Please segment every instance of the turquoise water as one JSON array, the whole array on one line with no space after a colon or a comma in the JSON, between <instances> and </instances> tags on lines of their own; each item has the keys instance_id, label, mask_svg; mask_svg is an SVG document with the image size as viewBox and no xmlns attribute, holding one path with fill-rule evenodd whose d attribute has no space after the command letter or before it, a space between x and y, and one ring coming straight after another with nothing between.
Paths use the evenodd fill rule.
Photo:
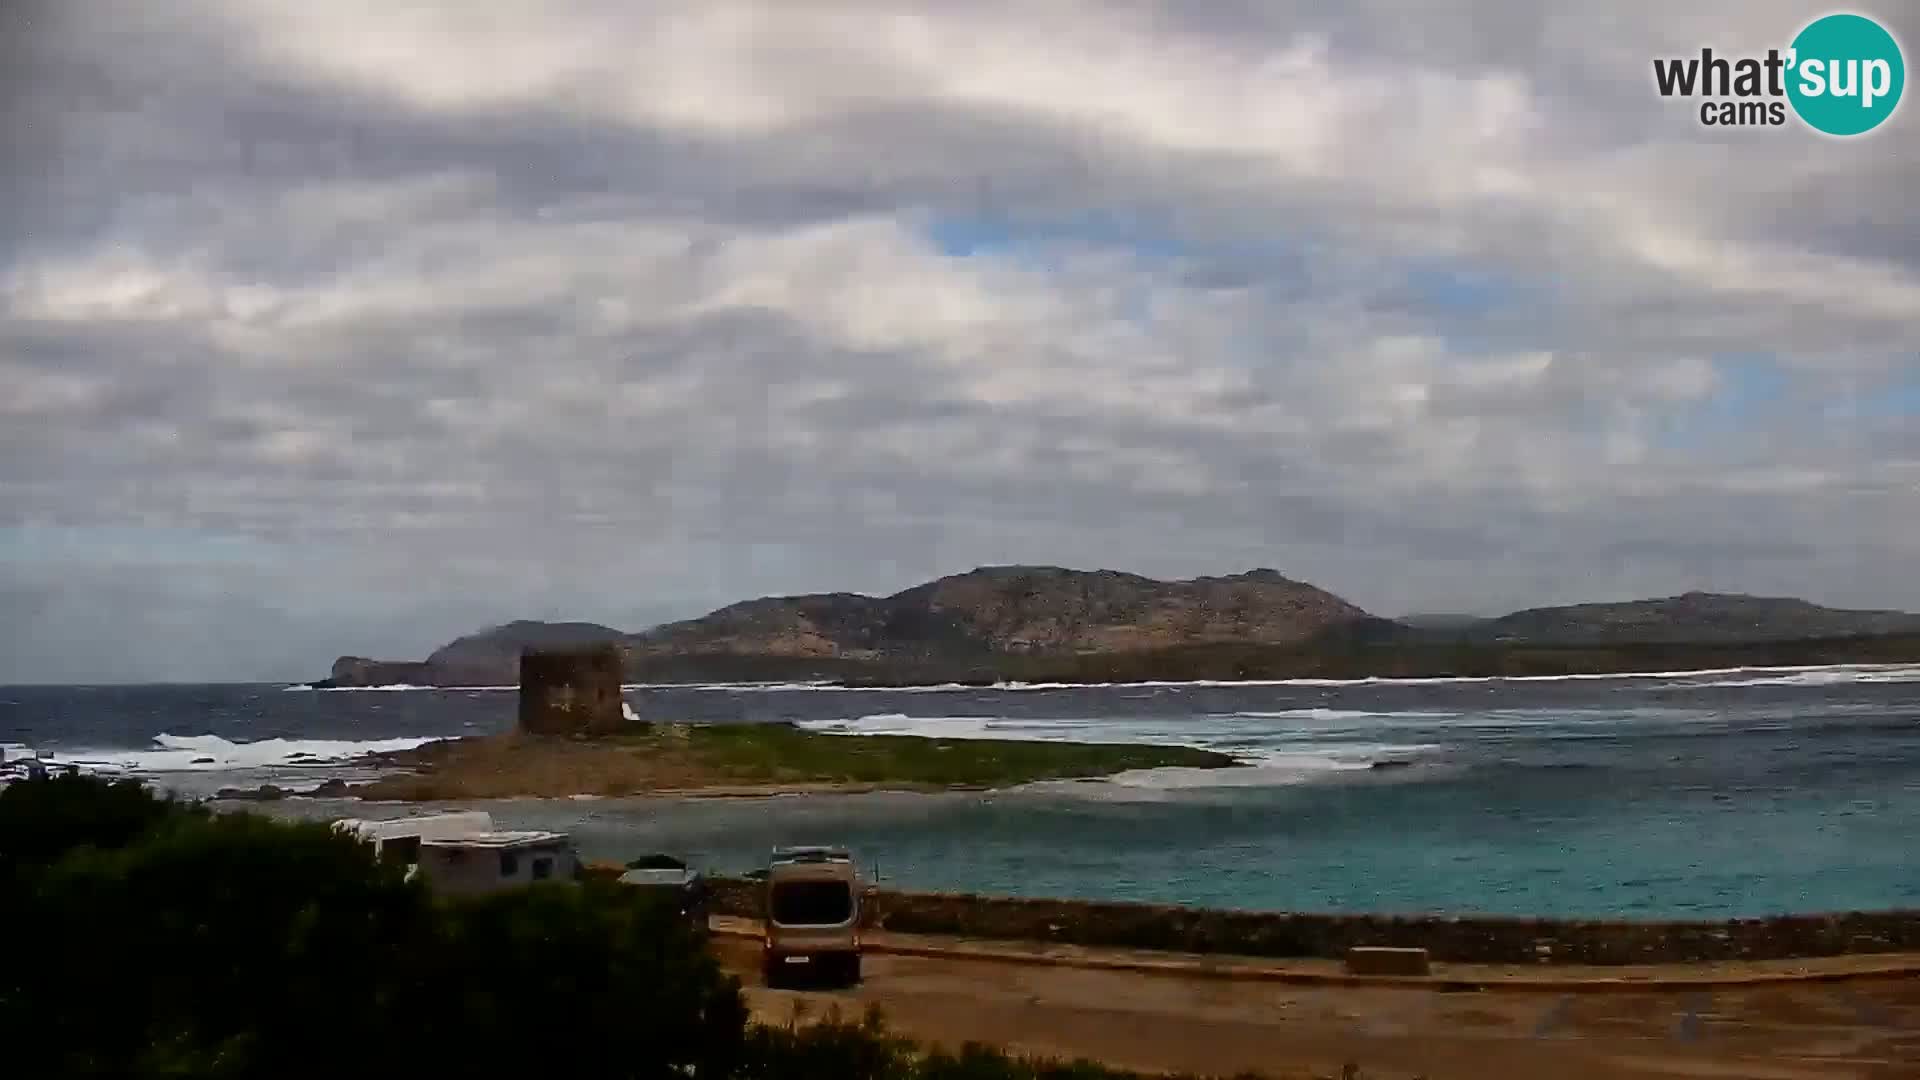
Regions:
<instances>
[{"instance_id":1,"label":"turquoise water","mask_svg":"<svg viewBox=\"0 0 1920 1080\"><path fill-rule=\"evenodd\" d=\"M777 719L848 734L912 731L958 736L1177 742L1230 750L1249 764L1226 772L1165 770L986 794L834 796L744 800L565 800L499 802L488 807L507 825L569 828L588 857L619 858L664 849L716 870L748 870L776 843L846 843L885 884L1018 895L1135 899L1260 909L1693 917L1920 906L1920 703L1920 667L1728 672L1631 678L848 691L799 686L634 688L628 695L642 713L720 723ZM175 740L116 760L177 765L179 738L229 740L227 756L255 768L273 737L284 746L496 730L510 723L512 694L483 692L317 693L258 688L198 734L184 731L186 709L160 709ZM402 812L403 808L289 801L277 811L315 816ZM163 772L189 790L226 772Z\"/></svg>"}]
</instances>

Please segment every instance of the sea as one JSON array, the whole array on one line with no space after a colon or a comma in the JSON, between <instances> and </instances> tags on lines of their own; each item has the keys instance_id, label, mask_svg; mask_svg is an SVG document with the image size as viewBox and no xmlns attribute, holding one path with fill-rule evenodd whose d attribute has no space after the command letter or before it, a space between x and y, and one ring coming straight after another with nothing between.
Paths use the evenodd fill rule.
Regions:
<instances>
[{"instance_id":1,"label":"sea","mask_svg":"<svg viewBox=\"0 0 1920 1080\"><path fill-rule=\"evenodd\" d=\"M629 686L626 700L648 719L713 724L784 722L849 738L885 733L1034 740L1165 743L1223 750L1244 763L1230 770L1150 769L1097 781L1047 782L1002 791L717 798L582 798L451 804L487 808L503 826L567 829L589 859L669 852L715 872L740 872L761 864L776 843L846 844L882 886L1006 895L1122 899L1263 910L1692 918L1920 907L1920 665L1727 670L1533 678L1321 680L852 689L805 683ZM11 760L29 751L94 772L138 777L190 797L267 782L300 789L331 777L365 778L362 753L510 729L516 705L511 687L328 689L279 685L0 686L0 747ZM400 816L419 807L295 797L248 808L291 817Z\"/></svg>"}]
</instances>

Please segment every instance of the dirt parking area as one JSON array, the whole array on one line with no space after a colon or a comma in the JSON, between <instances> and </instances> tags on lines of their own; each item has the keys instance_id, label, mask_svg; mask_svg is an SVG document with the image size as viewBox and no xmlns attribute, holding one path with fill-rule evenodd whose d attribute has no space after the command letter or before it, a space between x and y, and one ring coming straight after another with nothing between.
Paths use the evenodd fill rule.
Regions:
<instances>
[{"instance_id":1,"label":"dirt parking area","mask_svg":"<svg viewBox=\"0 0 1920 1080\"><path fill-rule=\"evenodd\" d=\"M975 1040L1029 1053L1094 1060L1145 1071L1186 1071L1222 1075L1253 1069L1276 1079L1338 1075L1350 1064L1369 1080L1720 1078L1727 1080L1920 1079L1920 978L1888 977L1714 989L1648 987L1597 993L1559 993L1536 989L1317 986L969 959L869 954L861 986L831 991L770 990L760 985L758 943L748 938L720 937L715 942L724 963L741 977L758 1018L772 1022L819 1016L835 1007L851 1018L878 1004L895 1030L925 1042L949 1045Z\"/></svg>"}]
</instances>

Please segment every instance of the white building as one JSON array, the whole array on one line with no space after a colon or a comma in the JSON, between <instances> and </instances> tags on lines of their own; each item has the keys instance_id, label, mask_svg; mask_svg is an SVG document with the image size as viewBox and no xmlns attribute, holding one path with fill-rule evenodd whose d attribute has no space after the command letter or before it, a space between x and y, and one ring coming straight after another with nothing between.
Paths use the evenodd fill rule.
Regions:
<instances>
[{"instance_id":1,"label":"white building","mask_svg":"<svg viewBox=\"0 0 1920 1080\"><path fill-rule=\"evenodd\" d=\"M564 833L529 830L472 832L456 837L423 839L420 845L419 874L432 888L442 893L465 895L482 894L548 880L572 880L578 864L569 837Z\"/></svg>"},{"instance_id":2,"label":"white building","mask_svg":"<svg viewBox=\"0 0 1920 1080\"><path fill-rule=\"evenodd\" d=\"M425 839L449 839L477 833L492 832L494 825L489 813L481 811L421 815L394 819L342 819L334 823L334 828L351 834L371 847L379 861L411 865L417 863L420 846Z\"/></svg>"}]
</instances>

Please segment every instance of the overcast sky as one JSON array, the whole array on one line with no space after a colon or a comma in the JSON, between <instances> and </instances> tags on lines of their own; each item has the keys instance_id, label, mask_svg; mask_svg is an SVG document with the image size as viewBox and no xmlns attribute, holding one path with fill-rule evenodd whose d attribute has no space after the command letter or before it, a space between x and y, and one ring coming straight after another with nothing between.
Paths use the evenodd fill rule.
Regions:
<instances>
[{"instance_id":1,"label":"overcast sky","mask_svg":"<svg viewBox=\"0 0 1920 1080\"><path fill-rule=\"evenodd\" d=\"M235 2L0 5L0 682L311 678L340 653L415 658L454 635L515 617L584 618L634 629L766 592L891 590L980 564L1023 562L1189 576L1271 566L1380 612L1469 611L1713 589L1795 595L1840 605L1920 607L1920 123L1912 101L1872 136L1833 141L1801 127L1714 130L1652 90L1652 57L1781 47L1823 6L1773 0L1209 3L687 3ZM1906 43L1920 42L1920 13L1886 0L1875 9Z\"/></svg>"}]
</instances>

